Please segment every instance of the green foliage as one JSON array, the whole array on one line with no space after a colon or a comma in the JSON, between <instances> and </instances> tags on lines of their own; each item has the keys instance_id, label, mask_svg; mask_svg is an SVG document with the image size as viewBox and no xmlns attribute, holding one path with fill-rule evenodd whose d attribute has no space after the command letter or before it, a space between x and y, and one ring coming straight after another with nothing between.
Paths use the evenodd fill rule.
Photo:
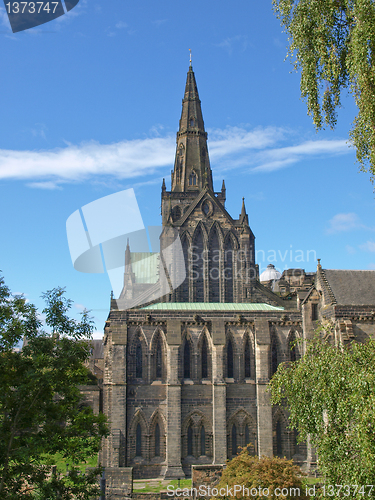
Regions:
<instances>
[{"instance_id":1,"label":"green foliage","mask_svg":"<svg viewBox=\"0 0 375 500\"><path fill-rule=\"evenodd\" d=\"M337 116L336 109L341 106L341 89L348 89L353 95L359 111L349 136L356 149L357 159L360 164L361 170L370 172L373 182L375 174L375 70L374 66L375 46L375 0L272 0L275 13L288 34L290 43L288 55L292 56L295 69L301 69L301 96L307 100L308 114L312 116L315 125L319 130L324 123L332 127L336 125Z\"/></svg>"},{"instance_id":2,"label":"green foliage","mask_svg":"<svg viewBox=\"0 0 375 500\"><path fill-rule=\"evenodd\" d=\"M260 458L249 455L245 447L239 454L227 463L227 467L224 470L220 481L216 488L220 491L221 488L234 488L235 485L242 485L249 490L249 496L243 495L243 492L248 493L241 488L240 493L236 492L236 498L246 498L253 499L264 498L264 495L257 495L250 493L253 488L259 491L259 487L269 489L269 494L267 498L275 497L284 500L288 499L293 500L297 497L301 499L306 499L305 492L305 486L301 477L302 473L299 467L293 464L294 461L276 457L272 458L264 457ZM288 492L285 496L281 494L275 496L276 487L280 489L276 493L277 494L281 492L283 488L287 488ZM219 496L216 498L232 498L232 496ZM299 487L299 494L294 489Z\"/></svg>"},{"instance_id":3,"label":"green foliage","mask_svg":"<svg viewBox=\"0 0 375 500\"><path fill-rule=\"evenodd\" d=\"M107 432L104 415L94 415L91 409L86 407L81 408L81 396L78 385L87 383L87 369L83 365L90 352L89 342L82 337L92 333L92 321L86 310L80 322L73 321L67 314L72 303L64 297L64 289L58 288L43 294L48 306L44 310L47 326L52 330L53 336L40 330L41 326L35 307L27 303L23 297L13 297L0 276L0 387L0 498L15 499L24 498L52 499L91 498L100 468L84 476L75 465L85 461L99 452L101 439ZM72 464L70 476L51 477L51 467L45 464L45 454L59 453ZM21 352L15 352L14 347L26 336L27 342Z\"/></svg>"},{"instance_id":4,"label":"green foliage","mask_svg":"<svg viewBox=\"0 0 375 500\"><path fill-rule=\"evenodd\" d=\"M309 437L312 445L316 448L319 460L319 469L325 477L327 484L356 485L374 484L375 473L375 343L372 339L363 344L357 343L335 346L318 336L308 342L305 356L296 362L280 365L270 384L273 405L286 402L290 413L290 423L292 428L298 428L300 440L305 440ZM372 491L371 499L375 497Z\"/></svg>"}]
</instances>

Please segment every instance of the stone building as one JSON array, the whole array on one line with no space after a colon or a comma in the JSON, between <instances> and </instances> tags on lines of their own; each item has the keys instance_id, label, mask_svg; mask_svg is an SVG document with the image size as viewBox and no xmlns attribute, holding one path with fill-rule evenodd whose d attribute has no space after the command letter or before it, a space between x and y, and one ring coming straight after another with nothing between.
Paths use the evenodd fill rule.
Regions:
<instances>
[{"instance_id":1,"label":"stone building","mask_svg":"<svg viewBox=\"0 0 375 500\"><path fill-rule=\"evenodd\" d=\"M358 336L361 340L375 334L374 318L375 300L375 271L324 271L319 264L316 274L290 270L261 284L255 258L255 237L251 229L243 200L239 219L234 219L225 209L226 193L224 180L220 192L215 193L200 102L193 69L189 66L177 140L175 161L169 192L164 181L161 190L163 231L161 237L161 247L168 228L178 230L184 255L186 278L180 286L157 302L123 311L113 298L104 336L103 407L109 419L111 431L103 446L101 460L108 469L133 467L134 477L157 477L177 478L190 474L191 464L221 464L237 453L240 446L249 445L250 454L293 457L299 464L313 460L305 445L297 445L296 434L288 429L286 412L280 408L272 408L266 388L270 378L280 362L297 359L302 353L293 341L312 334L318 320L329 318L335 322L338 336L345 340ZM123 295L130 296L139 284L132 260L132 249L128 247Z\"/></svg>"}]
</instances>

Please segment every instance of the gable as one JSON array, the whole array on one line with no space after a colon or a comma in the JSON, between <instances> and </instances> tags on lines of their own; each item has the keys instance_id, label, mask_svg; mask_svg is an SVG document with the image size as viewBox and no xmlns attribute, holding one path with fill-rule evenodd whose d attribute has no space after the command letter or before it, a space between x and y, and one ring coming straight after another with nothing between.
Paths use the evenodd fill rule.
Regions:
<instances>
[{"instance_id":1,"label":"gable","mask_svg":"<svg viewBox=\"0 0 375 500\"><path fill-rule=\"evenodd\" d=\"M349 270L330 270L324 269L323 272L327 283L333 295L335 303L342 305L375 305L375 271Z\"/></svg>"},{"instance_id":2,"label":"gable","mask_svg":"<svg viewBox=\"0 0 375 500\"><path fill-rule=\"evenodd\" d=\"M212 222L217 221L220 223L227 222L230 226L234 226L234 221L230 215L223 206L216 198L211 190L205 189L195 199L182 217L175 225L176 227L180 227L186 224L189 219L193 219L195 221L201 220L204 222Z\"/></svg>"}]
</instances>

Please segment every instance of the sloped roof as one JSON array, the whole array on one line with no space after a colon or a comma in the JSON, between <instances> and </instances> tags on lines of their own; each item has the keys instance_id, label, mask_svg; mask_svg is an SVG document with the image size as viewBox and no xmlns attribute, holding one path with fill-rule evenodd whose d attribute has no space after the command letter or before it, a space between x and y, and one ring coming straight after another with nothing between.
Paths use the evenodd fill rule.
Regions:
<instances>
[{"instance_id":1,"label":"sloped roof","mask_svg":"<svg viewBox=\"0 0 375 500\"><path fill-rule=\"evenodd\" d=\"M375 271L355 270L330 270L324 269L322 271L326 279L326 281L334 298L336 303L340 305L375 305Z\"/></svg>"},{"instance_id":2,"label":"sloped roof","mask_svg":"<svg viewBox=\"0 0 375 500\"><path fill-rule=\"evenodd\" d=\"M91 355L92 358L99 359L104 358L104 351L103 340L101 339L93 339L92 341L91 339L91 343L93 351Z\"/></svg>"},{"instance_id":3,"label":"sloped roof","mask_svg":"<svg viewBox=\"0 0 375 500\"><path fill-rule=\"evenodd\" d=\"M155 310L163 310L202 311L281 311L285 308L272 306L264 303L157 303L142 308L140 309Z\"/></svg>"}]
</instances>

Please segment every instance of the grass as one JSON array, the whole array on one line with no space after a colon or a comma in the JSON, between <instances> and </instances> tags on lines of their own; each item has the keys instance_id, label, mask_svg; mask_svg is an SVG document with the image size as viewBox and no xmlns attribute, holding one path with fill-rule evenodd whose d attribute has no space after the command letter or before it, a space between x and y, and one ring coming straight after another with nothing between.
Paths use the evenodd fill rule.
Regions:
<instances>
[{"instance_id":1,"label":"grass","mask_svg":"<svg viewBox=\"0 0 375 500\"><path fill-rule=\"evenodd\" d=\"M175 489L179 487L182 488L191 488L191 479L180 479L180 485L178 485L178 480L172 480L167 482L159 480L157 483L153 479L152 481L148 480L137 480L133 482L133 490L139 493L157 493L163 490L166 490L169 485L172 485Z\"/></svg>"},{"instance_id":2,"label":"grass","mask_svg":"<svg viewBox=\"0 0 375 500\"><path fill-rule=\"evenodd\" d=\"M53 455L44 455L44 461L46 465L56 465L58 473L66 473L67 467L67 462L70 468L72 464L68 459L63 457L60 453L57 453ZM98 460L97 455L90 457L87 461L80 464L77 464L81 472L85 472L87 467L96 467Z\"/></svg>"},{"instance_id":3,"label":"grass","mask_svg":"<svg viewBox=\"0 0 375 500\"><path fill-rule=\"evenodd\" d=\"M307 477L305 478L304 479L304 483L305 483L309 485L313 485L319 483L321 483L322 479L321 478L311 477Z\"/></svg>"}]
</instances>

